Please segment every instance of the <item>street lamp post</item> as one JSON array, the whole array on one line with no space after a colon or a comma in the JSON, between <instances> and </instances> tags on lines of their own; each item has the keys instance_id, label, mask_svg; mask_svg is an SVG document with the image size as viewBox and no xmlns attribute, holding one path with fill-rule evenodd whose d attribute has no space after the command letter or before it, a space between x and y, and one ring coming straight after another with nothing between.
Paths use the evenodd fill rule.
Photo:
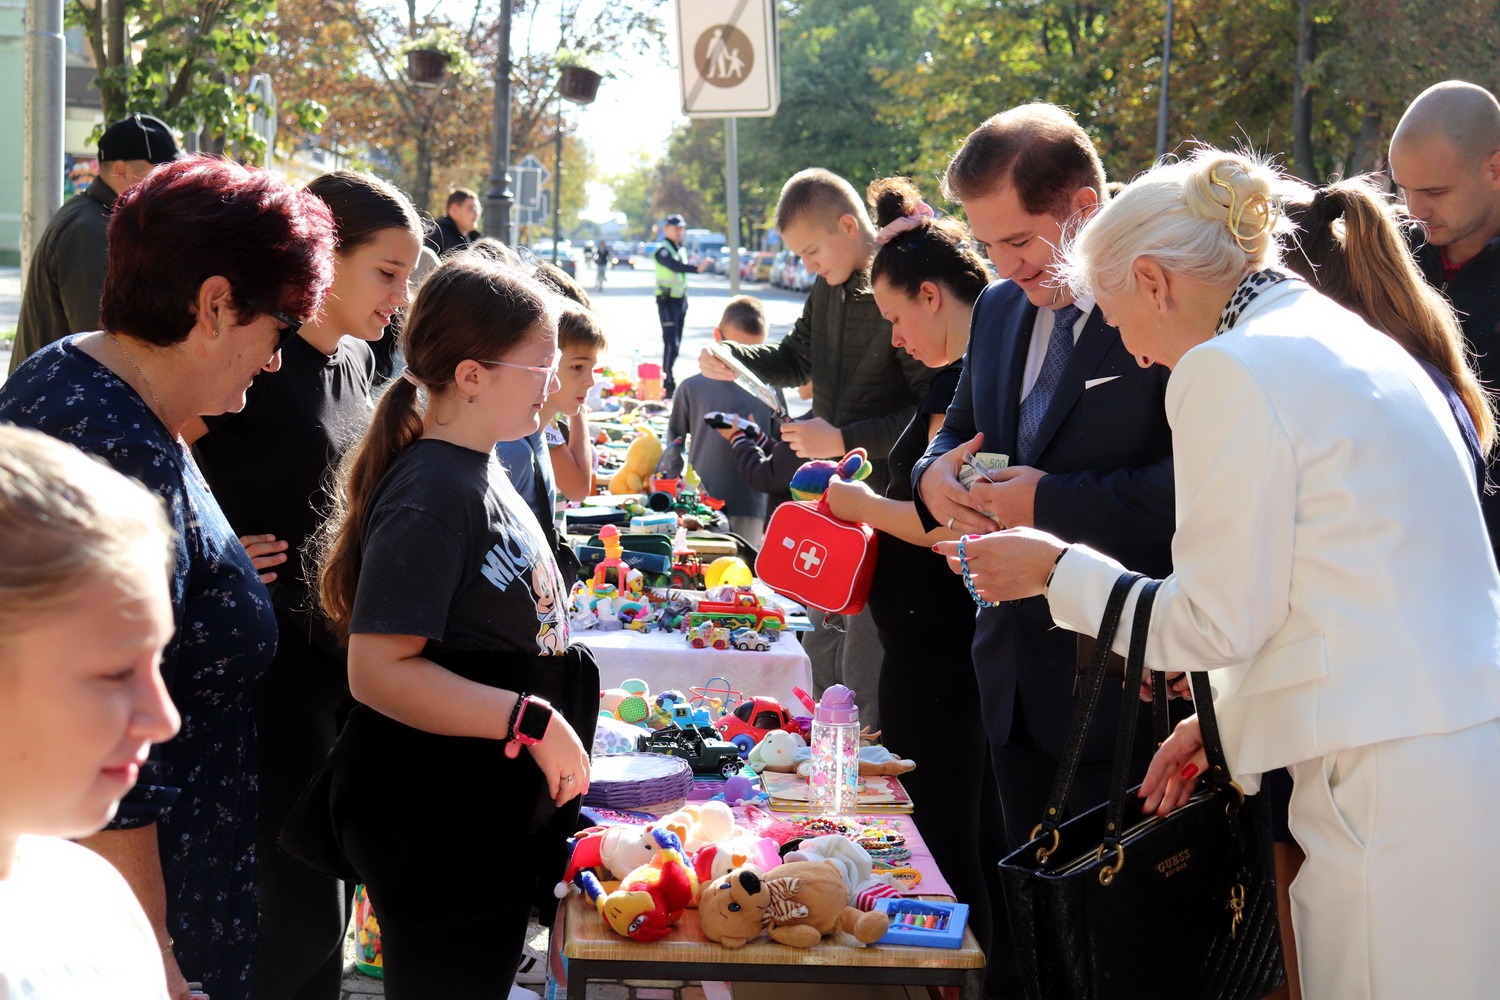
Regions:
<instances>
[{"instance_id":1,"label":"street lamp post","mask_svg":"<svg viewBox=\"0 0 1500 1000\"><path fill-rule=\"evenodd\" d=\"M495 89L493 105L493 144L490 175L487 181L483 199L485 217L490 220L495 237L508 245L514 242L511 225L511 209L514 200L508 161L511 143L511 104L512 98L510 41L513 0L502 0L498 32L498 55L495 72Z\"/></svg>"}]
</instances>

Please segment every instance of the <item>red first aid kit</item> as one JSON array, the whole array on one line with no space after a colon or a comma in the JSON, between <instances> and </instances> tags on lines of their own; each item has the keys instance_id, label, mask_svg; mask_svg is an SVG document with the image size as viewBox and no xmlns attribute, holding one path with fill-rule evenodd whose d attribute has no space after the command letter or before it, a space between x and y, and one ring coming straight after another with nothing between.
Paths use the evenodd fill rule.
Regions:
<instances>
[{"instance_id":1,"label":"red first aid kit","mask_svg":"<svg viewBox=\"0 0 1500 1000\"><path fill-rule=\"evenodd\" d=\"M770 518L756 563L756 574L768 587L805 605L833 613L854 614L862 610L870 589L877 555L877 534L868 524L844 522L833 515L825 500L786 502L777 507Z\"/></svg>"}]
</instances>

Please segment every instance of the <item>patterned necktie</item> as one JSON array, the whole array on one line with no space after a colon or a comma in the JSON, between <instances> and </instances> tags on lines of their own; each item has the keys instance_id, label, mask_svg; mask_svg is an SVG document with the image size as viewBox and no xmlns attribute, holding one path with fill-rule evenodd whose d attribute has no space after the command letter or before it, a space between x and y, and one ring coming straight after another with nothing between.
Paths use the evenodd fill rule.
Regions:
<instances>
[{"instance_id":1,"label":"patterned necktie","mask_svg":"<svg viewBox=\"0 0 1500 1000\"><path fill-rule=\"evenodd\" d=\"M1029 465L1036 457L1033 451L1040 426L1056 391L1074 346L1073 326L1082 314L1077 306L1070 304L1055 311L1052 333L1040 372L1035 383L1020 405L1017 450L1020 463Z\"/></svg>"}]
</instances>

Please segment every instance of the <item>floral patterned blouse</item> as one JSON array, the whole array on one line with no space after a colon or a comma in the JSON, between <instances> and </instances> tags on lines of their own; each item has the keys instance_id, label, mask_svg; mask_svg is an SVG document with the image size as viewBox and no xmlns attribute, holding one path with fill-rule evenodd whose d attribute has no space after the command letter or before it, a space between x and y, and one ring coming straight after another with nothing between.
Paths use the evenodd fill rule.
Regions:
<instances>
[{"instance_id":1,"label":"floral patterned blouse","mask_svg":"<svg viewBox=\"0 0 1500 1000\"><path fill-rule=\"evenodd\" d=\"M269 596L185 446L172 437L132 387L73 344L76 336L53 344L36 353L0 387L0 421L37 429L100 457L163 497L178 543L170 590L178 630L164 653L161 673L183 721L178 737L157 748L111 827L122 829L156 823L167 897L168 927L180 967L189 980L201 981L213 1000L250 1000L255 997L257 764L252 702L253 684L271 662L278 637Z\"/></svg>"}]
</instances>

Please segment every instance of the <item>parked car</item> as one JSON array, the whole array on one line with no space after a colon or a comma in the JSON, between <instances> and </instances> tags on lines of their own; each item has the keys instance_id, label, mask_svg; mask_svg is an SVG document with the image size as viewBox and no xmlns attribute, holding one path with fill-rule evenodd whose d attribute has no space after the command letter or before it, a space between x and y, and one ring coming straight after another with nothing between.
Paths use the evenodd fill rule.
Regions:
<instances>
[{"instance_id":1,"label":"parked car","mask_svg":"<svg viewBox=\"0 0 1500 1000\"><path fill-rule=\"evenodd\" d=\"M800 290L797 270L801 262L800 255L788 251L782 263L781 277L778 287L788 290Z\"/></svg>"},{"instance_id":2,"label":"parked car","mask_svg":"<svg viewBox=\"0 0 1500 1000\"><path fill-rule=\"evenodd\" d=\"M782 288L785 275L787 257L793 256L790 251L783 250L776 253L772 261L769 278L770 284L776 288Z\"/></svg>"},{"instance_id":3,"label":"parked car","mask_svg":"<svg viewBox=\"0 0 1500 1000\"><path fill-rule=\"evenodd\" d=\"M805 292L810 290L815 281L816 276L808 270L803 260L799 256L793 269L793 276L791 284L792 290Z\"/></svg>"},{"instance_id":4,"label":"parked car","mask_svg":"<svg viewBox=\"0 0 1500 1000\"><path fill-rule=\"evenodd\" d=\"M772 267L776 254L770 251L760 251L751 255L748 261L748 271L745 275L746 280L765 282L770 280Z\"/></svg>"}]
</instances>

